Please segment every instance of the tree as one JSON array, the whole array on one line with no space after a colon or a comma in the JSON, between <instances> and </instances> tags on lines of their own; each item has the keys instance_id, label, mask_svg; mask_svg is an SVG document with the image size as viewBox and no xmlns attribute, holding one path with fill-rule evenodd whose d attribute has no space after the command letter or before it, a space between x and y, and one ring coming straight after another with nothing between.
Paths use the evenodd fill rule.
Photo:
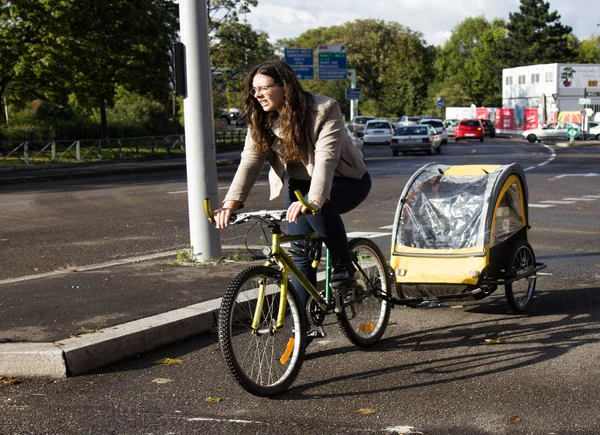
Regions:
<instances>
[{"instance_id":1,"label":"tree","mask_svg":"<svg viewBox=\"0 0 600 435\"><path fill-rule=\"evenodd\" d=\"M555 11L549 12L550 4L541 0L521 0L520 12L510 13L507 28L508 32L507 44L504 50L507 56L508 67L513 67L532 64L565 63L574 62L577 58L577 48L573 38L569 39L572 33L572 28L561 24L559 14Z\"/></svg>"},{"instance_id":2,"label":"tree","mask_svg":"<svg viewBox=\"0 0 600 435\"><path fill-rule=\"evenodd\" d=\"M387 23L381 20L366 19L346 23L341 26L323 27L306 31L295 39L278 41L278 47L294 47L298 45L305 48L316 48L319 44L346 45L348 68L356 69L358 87L362 89L362 98L358 106L362 114L393 117L406 113L418 113L427 94L427 88L433 76L432 71L434 48L426 45L421 34L395 23ZM348 81L332 80L313 80L305 82L305 88L310 91L331 96L339 101L344 111L348 111L349 104L345 99L345 88L349 87Z\"/></svg>"},{"instance_id":3,"label":"tree","mask_svg":"<svg viewBox=\"0 0 600 435\"><path fill-rule=\"evenodd\" d=\"M495 20L490 23L483 17L467 18L453 29L452 35L440 50L435 63L436 67L436 79L431 91L444 99L448 106L466 106L473 104L480 106L500 106L502 99L502 69L505 63L498 55L498 49L506 37L505 24L503 20ZM430 100L432 106L436 96L432 94Z\"/></svg>"},{"instance_id":4,"label":"tree","mask_svg":"<svg viewBox=\"0 0 600 435\"><path fill-rule=\"evenodd\" d=\"M211 62L211 69L213 76L213 91L216 95L213 101L217 113L224 103L230 106L239 106L238 95L245 75L253 65L263 60L274 56L274 50L268 39L268 35L264 32L254 30L249 24L240 22L240 16L251 12L250 8L258 4L257 0L208 0L208 28Z\"/></svg>"},{"instance_id":5,"label":"tree","mask_svg":"<svg viewBox=\"0 0 600 435\"><path fill-rule=\"evenodd\" d=\"M600 63L600 36L593 36L588 39L581 41L579 48L578 62L583 63L597 64Z\"/></svg>"},{"instance_id":6,"label":"tree","mask_svg":"<svg viewBox=\"0 0 600 435\"><path fill-rule=\"evenodd\" d=\"M177 34L178 6L171 0L113 0L105 3L92 0L14 0L6 4L9 18L4 24L16 28L18 37L25 41L11 59L13 65L8 79L27 83L28 88L42 99L66 102L69 95L73 95L78 103L87 108L96 108L100 111L103 137L108 137L106 110L114 103L116 84L121 84L126 89L148 94L158 99L165 99L168 94L166 56L166 44Z\"/></svg>"}]
</instances>

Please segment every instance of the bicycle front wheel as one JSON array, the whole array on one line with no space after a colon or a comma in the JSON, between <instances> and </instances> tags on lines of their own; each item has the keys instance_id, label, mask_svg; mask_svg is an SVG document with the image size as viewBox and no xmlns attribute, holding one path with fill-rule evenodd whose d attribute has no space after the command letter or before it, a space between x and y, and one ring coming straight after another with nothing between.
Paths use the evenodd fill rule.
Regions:
<instances>
[{"instance_id":1,"label":"bicycle front wheel","mask_svg":"<svg viewBox=\"0 0 600 435\"><path fill-rule=\"evenodd\" d=\"M219 316L218 335L222 353L228 368L237 383L248 392L258 396L270 396L278 394L287 389L295 379L302 365L305 347L305 322L297 293L289 282L286 303L286 308L283 327L276 328L279 309L282 277L278 270L265 266L253 266L239 273L231 282L222 300ZM252 325L259 300L259 291L264 294L260 311L259 327L255 330Z\"/></svg>"},{"instance_id":2,"label":"bicycle front wheel","mask_svg":"<svg viewBox=\"0 0 600 435\"><path fill-rule=\"evenodd\" d=\"M391 307L389 303L375 296L378 291L390 296L392 286L391 277L389 273L389 268L381 251L375 243L367 239L358 238L350 241L349 245L353 259L357 266L357 289L353 289L355 302L345 308L337 316L341 328L346 337L354 344L360 347L368 347L376 343L384 333L388 324Z\"/></svg>"}]
</instances>

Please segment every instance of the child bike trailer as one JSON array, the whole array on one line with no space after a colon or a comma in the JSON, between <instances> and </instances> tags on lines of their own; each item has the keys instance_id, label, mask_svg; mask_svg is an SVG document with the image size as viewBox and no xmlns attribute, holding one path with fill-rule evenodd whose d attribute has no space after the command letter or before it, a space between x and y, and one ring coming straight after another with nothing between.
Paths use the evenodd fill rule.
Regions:
<instances>
[{"instance_id":1,"label":"child bike trailer","mask_svg":"<svg viewBox=\"0 0 600 435\"><path fill-rule=\"evenodd\" d=\"M409 180L403 191L397 207L391 249L391 265L395 276L398 298L389 298L393 303L411 306L416 306L442 300L469 297L479 299L490 294L503 285L510 308L518 313L526 311L533 296L538 271L546 266L536 262L534 252L528 241L528 193L524 171L519 164L499 165L445 165L433 163L420 168Z\"/></svg>"}]
</instances>

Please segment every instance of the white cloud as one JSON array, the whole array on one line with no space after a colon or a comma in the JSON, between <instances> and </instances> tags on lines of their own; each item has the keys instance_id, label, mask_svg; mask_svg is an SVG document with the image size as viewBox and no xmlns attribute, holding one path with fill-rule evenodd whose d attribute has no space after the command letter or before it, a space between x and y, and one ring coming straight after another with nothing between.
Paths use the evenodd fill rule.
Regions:
<instances>
[{"instance_id":1,"label":"white cloud","mask_svg":"<svg viewBox=\"0 0 600 435\"><path fill-rule=\"evenodd\" d=\"M510 12L519 12L520 0L379 0L359 1L337 0L291 0L284 2L280 0L259 0L258 6L247 15L247 20L255 29L267 32L271 41L284 38L293 38L310 29L339 25L359 19L375 18L390 22L396 22L415 31L421 32L428 44L441 45L450 37L452 29L468 17L484 16L488 21L497 18L508 20ZM561 17L560 22L573 28L574 34L582 40L600 34L600 15L595 8L589 6L595 2L588 0L555 0L550 2L550 11L557 11Z\"/></svg>"}]
</instances>

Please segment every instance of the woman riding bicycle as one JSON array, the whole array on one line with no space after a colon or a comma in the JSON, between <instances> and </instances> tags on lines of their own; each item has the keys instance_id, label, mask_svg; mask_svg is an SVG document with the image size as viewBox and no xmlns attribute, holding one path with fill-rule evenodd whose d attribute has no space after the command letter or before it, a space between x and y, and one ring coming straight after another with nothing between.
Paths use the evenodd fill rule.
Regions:
<instances>
[{"instance_id":1,"label":"woman riding bicycle","mask_svg":"<svg viewBox=\"0 0 600 435\"><path fill-rule=\"evenodd\" d=\"M293 71L285 62L278 60L267 60L256 66L249 74L243 90L248 129L240 163L222 206L214 212L217 229L227 227L232 212L243 207L251 188L260 176L265 160L269 161L270 167L269 178L271 201L281 194L285 172L289 177L286 197L288 234L296 234L317 232L329 249L333 269L331 287L336 288L351 286L355 280L345 228L340 215L357 207L367 196L371 187L371 180L365 166L361 152L355 147L346 133L340 107L334 99L304 91ZM307 258L295 250L294 257L296 265L311 282L316 286L316 271ZM320 209L318 214L310 214L308 209L297 200L293 193L299 189L310 204ZM292 283L305 304L307 296L306 291L294 279Z\"/></svg>"}]
</instances>

